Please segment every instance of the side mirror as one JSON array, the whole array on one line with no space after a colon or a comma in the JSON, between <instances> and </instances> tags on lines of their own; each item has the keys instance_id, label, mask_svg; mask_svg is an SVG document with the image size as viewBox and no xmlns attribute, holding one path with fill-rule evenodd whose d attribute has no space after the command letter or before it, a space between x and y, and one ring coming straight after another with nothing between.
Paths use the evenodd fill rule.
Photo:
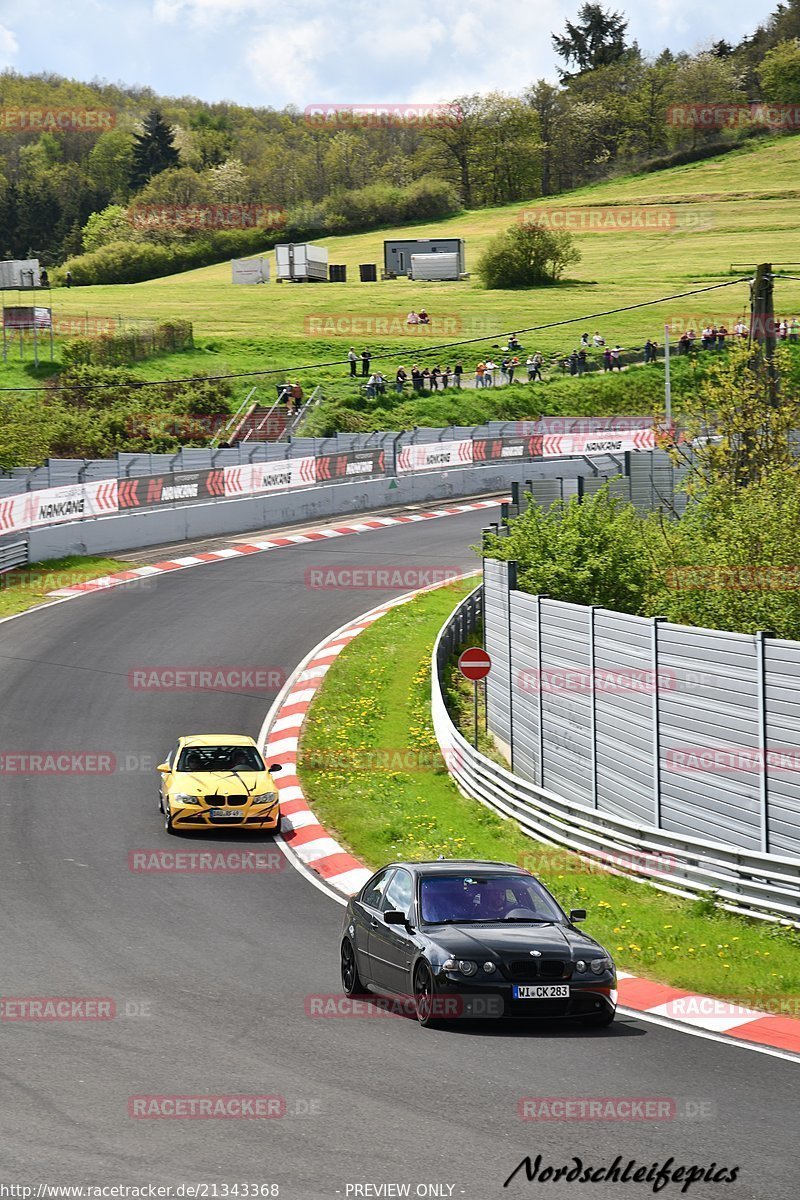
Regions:
<instances>
[{"instance_id":1,"label":"side mirror","mask_svg":"<svg viewBox=\"0 0 800 1200\"><path fill-rule=\"evenodd\" d=\"M587 913L585 909L572 909L569 914L569 920L571 923L588 919L587 918Z\"/></svg>"},{"instance_id":2,"label":"side mirror","mask_svg":"<svg viewBox=\"0 0 800 1200\"><path fill-rule=\"evenodd\" d=\"M282 764L276 763L272 763L268 768L268 773L279 773L282 769Z\"/></svg>"},{"instance_id":3,"label":"side mirror","mask_svg":"<svg viewBox=\"0 0 800 1200\"><path fill-rule=\"evenodd\" d=\"M158 772L163 773L167 773L170 771L170 767L168 763L162 763L156 768Z\"/></svg>"},{"instance_id":4,"label":"side mirror","mask_svg":"<svg viewBox=\"0 0 800 1200\"><path fill-rule=\"evenodd\" d=\"M407 918L406 914L400 911L390 910L383 913L384 922L389 925L405 925L407 922Z\"/></svg>"}]
</instances>

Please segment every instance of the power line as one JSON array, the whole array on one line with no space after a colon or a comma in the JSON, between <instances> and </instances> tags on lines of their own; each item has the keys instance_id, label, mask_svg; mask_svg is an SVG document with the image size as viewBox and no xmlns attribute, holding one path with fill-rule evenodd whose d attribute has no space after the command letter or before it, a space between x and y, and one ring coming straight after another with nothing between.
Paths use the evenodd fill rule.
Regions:
<instances>
[{"instance_id":1,"label":"power line","mask_svg":"<svg viewBox=\"0 0 800 1200\"><path fill-rule=\"evenodd\" d=\"M129 383L70 384L52 386L0 388L0 394L7 392L20 393L45 391L49 392L154 387L176 384L205 383L236 379L281 375L285 377L302 372L348 365L348 359L294 366L209 376L174 378L150 381L136 380ZM581 322L590 322L604 317L660 304L719 289L751 282L747 276L733 280L595 313L524 328L483 335L478 337L420 348L417 352L417 357L463 346L486 342L508 336L512 333L531 333ZM402 353L408 353L397 348L384 351L382 347L380 353L371 355L370 362L397 357Z\"/></svg>"}]
</instances>

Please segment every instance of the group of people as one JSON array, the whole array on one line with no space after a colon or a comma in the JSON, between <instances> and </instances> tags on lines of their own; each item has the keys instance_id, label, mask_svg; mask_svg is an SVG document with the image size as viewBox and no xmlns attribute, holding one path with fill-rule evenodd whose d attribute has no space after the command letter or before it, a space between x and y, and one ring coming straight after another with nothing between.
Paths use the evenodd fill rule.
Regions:
<instances>
[{"instance_id":1,"label":"group of people","mask_svg":"<svg viewBox=\"0 0 800 1200\"><path fill-rule=\"evenodd\" d=\"M298 413L302 407L304 399L304 392L298 380L293 382L285 382L278 386L279 400L286 405L287 416Z\"/></svg>"},{"instance_id":2,"label":"group of people","mask_svg":"<svg viewBox=\"0 0 800 1200\"><path fill-rule=\"evenodd\" d=\"M418 313L413 310L408 314L406 321L407 325L415 325L419 324L428 325L431 323L431 319L423 307Z\"/></svg>"}]
</instances>

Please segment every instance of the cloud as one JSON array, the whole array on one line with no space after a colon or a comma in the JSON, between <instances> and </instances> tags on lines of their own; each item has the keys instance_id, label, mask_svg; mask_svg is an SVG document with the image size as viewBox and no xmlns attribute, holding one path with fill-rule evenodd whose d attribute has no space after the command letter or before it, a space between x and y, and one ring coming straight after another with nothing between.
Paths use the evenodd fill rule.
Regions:
<instances>
[{"instance_id":1,"label":"cloud","mask_svg":"<svg viewBox=\"0 0 800 1200\"><path fill-rule=\"evenodd\" d=\"M245 58L253 80L262 85L264 93L271 95L279 94L283 103L307 104L314 91L320 65L335 49L337 39L335 29L325 19L317 18L300 22L295 21L281 25L272 25L257 32L248 43L245 53Z\"/></svg>"},{"instance_id":2,"label":"cloud","mask_svg":"<svg viewBox=\"0 0 800 1200\"><path fill-rule=\"evenodd\" d=\"M263 17L269 16L275 6L268 0L154 0L152 10L156 21L167 24L174 24L180 19L187 19L196 25L205 27L224 25L232 19L248 14Z\"/></svg>"},{"instance_id":3,"label":"cloud","mask_svg":"<svg viewBox=\"0 0 800 1200\"><path fill-rule=\"evenodd\" d=\"M19 45L15 33L4 25L0 24L0 67L4 68L10 65L12 61L19 51Z\"/></svg>"}]
</instances>

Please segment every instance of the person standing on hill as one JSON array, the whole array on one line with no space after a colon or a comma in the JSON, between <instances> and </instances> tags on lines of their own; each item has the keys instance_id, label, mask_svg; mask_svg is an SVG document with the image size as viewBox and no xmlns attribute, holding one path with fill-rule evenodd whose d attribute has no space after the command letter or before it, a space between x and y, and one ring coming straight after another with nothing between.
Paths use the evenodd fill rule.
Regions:
<instances>
[{"instance_id":1,"label":"person standing on hill","mask_svg":"<svg viewBox=\"0 0 800 1200\"><path fill-rule=\"evenodd\" d=\"M440 366L436 365L431 370L430 382L431 390L438 390L439 380L442 372Z\"/></svg>"},{"instance_id":2,"label":"person standing on hill","mask_svg":"<svg viewBox=\"0 0 800 1200\"><path fill-rule=\"evenodd\" d=\"M407 378L407 374L404 368L402 366L397 369L396 376L395 389L398 394L403 394L404 386Z\"/></svg>"},{"instance_id":3,"label":"person standing on hill","mask_svg":"<svg viewBox=\"0 0 800 1200\"><path fill-rule=\"evenodd\" d=\"M412 387L415 392L419 392L422 390L423 386L422 374L417 364L413 364L411 371Z\"/></svg>"},{"instance_id":4,"label":"person standing on hill","mask_svg":"<svg viewBox=\"0 0 800 1200\"><path fill-rule=\"evenodd\" d=\"M455 386L460 390L462 386L461 379L463 372L463 367L461 361L457 361L455 365L453 372Z\"/></svg>"},{"instance_id":5,"label":"person standing on hill","mask_svg":"<svg viewBox=\"0 0 800 1200\"><path fill-rule=\"evenodd\" d=\"M347 357L349 365L349 369L350 377L355 377L357 373L357 359L358 357L353 347L351 347L348 352Z\"/></svg>"},{"instance_id":6,"label":"person standing on hill","mask_svg":"<svg viewBox=\"0 0 800 1200\"><path fill-rule=\"evenodd\" d=\"M372 356L371 352L366 348L362 351L361 358L361 373L362 377L368 377L370 373L370 366L369 366Z\"/></svg>"}]
</instances>

